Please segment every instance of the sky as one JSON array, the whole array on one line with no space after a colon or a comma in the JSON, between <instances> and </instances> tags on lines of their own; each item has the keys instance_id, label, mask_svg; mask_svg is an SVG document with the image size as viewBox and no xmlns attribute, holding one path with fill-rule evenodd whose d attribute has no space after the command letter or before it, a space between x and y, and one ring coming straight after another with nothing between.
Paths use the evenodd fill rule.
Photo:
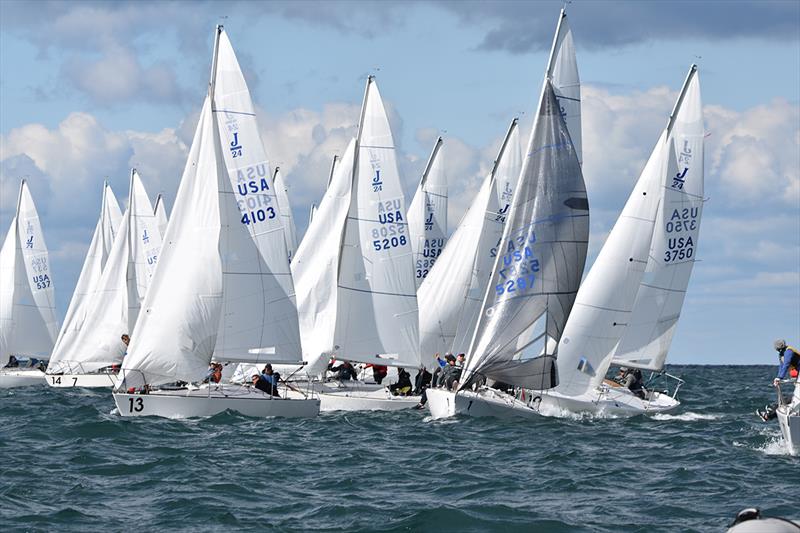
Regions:
<instances>
[{"instance_id":1,"label":"sky","mask_svg":"<svg viewBox=\"0 0 800 533\"><path fill-rule=\"evenodd\" d=\"M172 205L208 82L215 24L225 25L248 82L268 157L284 174L299 234L304 232L311 204L322 197L332 156L341 153L356 129L366 76L374 74L390 113L408 202L437 136L442 135L450 190L449 229L452 233L491 165L510 121L519 116L526 139L561 2L464 1L125 2L1 1L0 6L0 231L6 232L13 216L20 179L26 176L39 211L50 253L58 310L64 316L99 214L102 182L108 179L121 203L126 200L129 169L136 166L153 200L160 191ZM705 204L696 263L668 363L749 364L776 362L772 341L779 337L800 346L800 1L597 1L575 0L567 5L582 83L584 172L591 209L591 234L587 272L616 219L668 117L690 64L698 63L707 135L705 153Z\"/></svg>"}]
</instances>

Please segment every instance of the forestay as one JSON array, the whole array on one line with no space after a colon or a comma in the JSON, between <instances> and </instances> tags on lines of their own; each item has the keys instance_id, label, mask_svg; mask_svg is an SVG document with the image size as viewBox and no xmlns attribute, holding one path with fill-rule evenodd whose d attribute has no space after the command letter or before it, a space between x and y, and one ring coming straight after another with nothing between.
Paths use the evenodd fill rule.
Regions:
<instances>
[{"instance_id":1,"label":"forestay","mask_svg":"<svg viewBox=\"0 0 800 533\"><path fill-rule=\"evenodd\" d=\"M343 239L339 271L336 340L342 358L364 362L377 362L397 366L418 366L420 362L416 290L406 216L406 205L400 181L394 144L387 116L374 79L369 77L360 120L350 206Z\"/></svg>"},{"instance_id":2,"label":"forestay","mask_svg":"<svg viewBox=\"0 0 800 533\"><path fill-rule=\"evenodd\" d=\"M654 370L662 369L675 331L696 256L703 202L703 150L704 130L698 77L693 66L684 85L683 97L677 102L671 120L669 150L669 165L655 224L648 262L625 332L615 350L613 363Z\"/></svg>"},{"instance_id":3,"label":"forestay","mask_svg":"<svg viewBox=\"0 0 800 533\"><path fill-rule=\"evenodd\" d=\"M10 355L20 355L48 359L51 353L58 330L58 323L55 312L54 289L47 250L38 214L26 181L21 181L16 213L0 252L0 360L4 365Z\"/></svg>"},{"instance_id":4,"label":"forestay","mask_svg":"<svg viewBox=\"0 0 800 533\"><path fill-rule=\"evenodd\" d=\"M85 322L89 309L87 304L97 287L110 253L121 222L121 212L116 198L110 186L104 182L100 213L87 254L63 323L48 366L48 373L59 372L63 370L60 362L69 350L61 347L73 345Z\"/></svg>"},{"instance_id":5,"label":"forestay","mask_svg":"<svg viewBox=\"0 0 800 533\"><path fill-rule=\"evenodd\" d=\"M303 334L303 357L309 364L306 370L312 376L323 371L329 356L336 351L335 336L338 291L337 287L342 238L350 203L356 140L352 139L335 170L333 177L296 253L292 266L296 289L300 330Z\"/></svg>"},{"instance_id":6,"label":"forestay","mask_svg":"<svg viewBox=\"0 0 800 533\"><path fill-rule=\"evenodd\" d=\"M447 180L443 161L442 138L438 137L408 211L408 225L413 255L413 260L417 290L426 277L445 247L447 240Z\"/></svg>"},{"instance_id":7,"label":"forestay","mask_svg":"<svg viewBox=\"0 0 800 533\"><path fill-rule=\"evenodd\" d=\"M301 355L299 329L293 284L280 204L277 198L265 151L260 137L254 109L248 89L229 39L222 26L217 26L217 39L212 67L212 109L217 121L223 156L234 194L234 199L240 211L240 223L250 233L267 266L260 274L261 290L264 296L264 304L270 308L270 323L265 331L265 339L271 339L268 344L278 350L277 357L281 360L299 360ZM232 356L233 352L222 350ZM270 354L263 354L274 360Z\"/></svg>"},{"instance_id":8,"label":"forestay","mask_svg":"<svg viewBox=\"0 0 800 533\"><path fill-rule=\"evenodd\" d=\"M584 265L588 241L588 204L584 183L576 153L549 79L545 81L528 148L528 154L523 166L488 287L465 370L467 378L479 374L519 386L541 389L553 387L556 380L553 349L545 342L541 350L531 353L530 347L546 339L559 339L579 285ZM534 335L533 330L540 318L542 332Z\"/></svg>"},{"instance_id":9,"label":"forestay","mask_svg":"<svg viewBox=\"0 0 800 533\"><path fill-rule=\"evenodd\" d=\"M79 372L89 372L101 367L122 362L126 347L121 340L121 335L130 334L135 324L156 268L161 248L161 237L154 211L137 171L131 170L128 207L122 218L115 240L99 280L86 300L86 314L83 322L73 324L73 332L59 343L55 358L69 367L74 367Z\"/></svg>"},{"instance_id":10,"label":"forestay","mask_svg":"<svg viewBox=\"0 0 800 533\"><path fill-rule=\"evenodd\" d=\"M513 119L492 170L485 178L480 189L457 228L418 291L420 326L420 344L423 363L431 367L434 354L466 352L473 333L496 253L496 249L502 235L504 216L499 213L499 198L496 192L495 185L497 178L509 183L518 177L521 164L517 119Z\"/></svg>"},{"instance_id":11,"label":"forestay","mask_svg":"<svg viewBox=\"0 0 800 533\"><path fill-rule=\"evenodd\" d=\"M283 221L283 226L285 239L289 261L291 262L297 248L297 240L296 229L287 190L279 167L276 166L273 181L277 197L278 204Z\"/></svg>"}]
</instances>

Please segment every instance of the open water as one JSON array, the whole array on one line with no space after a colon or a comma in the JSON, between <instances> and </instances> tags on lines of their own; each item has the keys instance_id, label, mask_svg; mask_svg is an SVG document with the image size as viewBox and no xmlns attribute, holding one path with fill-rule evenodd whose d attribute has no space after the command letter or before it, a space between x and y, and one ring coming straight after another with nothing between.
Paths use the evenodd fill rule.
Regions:
<instances>
[{"instance_id":1,"label":"open water","mask_svg":"<svg viewBox=\"0 0 800 533\"><path fill-rule=\"evenodd\" d=\"M765 514L797 518L799 459L785 454L777 422L765 424L754 416L754 409L774 400L773 367L672 367L668 370L686 379L680 409L673 414L621 419L511 421L467 418L432 422L425 412L324 414L309 420L255 419L229 414L194 420L123 419L113 413L114 403L108 391L51 389L44 386L0 392L0 531L150 531L160 529L195 531L265 530L290 531L674 531L722 531L741 507L759 506Z\"/></svg>"}]
</instances>

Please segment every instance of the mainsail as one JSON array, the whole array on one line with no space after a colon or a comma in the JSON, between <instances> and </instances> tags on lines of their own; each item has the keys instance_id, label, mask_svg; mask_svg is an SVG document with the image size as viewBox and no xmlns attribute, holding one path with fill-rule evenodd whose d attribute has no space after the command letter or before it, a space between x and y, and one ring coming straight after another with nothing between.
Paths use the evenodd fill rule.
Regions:
<instances>
[{"instance_id":1,"label":"mainsail","mask_svg":"<svg viewBox=\"0 0 800 533\"><path fill-rule=\"evenodd\" d=\"M85 322L89 309L87 304L96 289L109 256L121 221L121 212L116 198L110 186L104 182L100 213L87 254L50 360L48 367L48 373L58 372L62 370L60 362L67 351L61 348L62 344L73 345Z\"/></svg>"},{"instance_id":2,"label":"mainsail","mask_svg":"<svg viewBox=\"0 0 800 533\"><path fill-rule=\"evenodd\" d=\"M565 9L562 8L553 42L547 68L547 76L551 79L554 92L571 138L578 160L582 163L582 143L581 120L580 85L574 43L571 31L568 24Z\"/></svg>"},{"instance_id":3,"label":"mainsail","mask_svg":"<svg viewBox=\"0 0 800 533\"><path fill-rule=\"evenodd\" d=\"M693 211L691 202L702 202L702 128L699 90L693 65L667 127L662 133L632 193L580 290L559 346L558 370L560 382L556 390L564 395L573 396L582 394L601 383L617 350L622 364L639 359L639 366L657 368L662 363L681 305L684 289L695 253L700 210ZM692 139L687 145L692 157L678 165L679 149L673 136L679 123L682 141ZM645 356L640 349L652 343L659 347ZM691 175L677 170L696 165ZM667 222L677 210L678 216L667 229ZM687 103L686 114L681 113L683 101ZM683 186L687 187L686 196L678 192ZM652 361L641 363L648 356Z\"/></svg>"},{"instance_id":4,"label":"mainsail","mask_svg":"<svg viewBox=\"0 0 800 533\"><path fill-rule=\"evenodd\" d=\"M442 138L438 137L408 211L408 226L412 249L416 283L418 289L443 251L447 240L447 180L444 168L442 152Z\"/></svg>"},{"instance_id":5,"label":"mainsail","mask_svg":"<svg viewBox=\"0 0 800 533\"><path fill-rule=\"evenodd\" d=\"M0 252L0 360L4 364L11 354L48 359L59 329L55 311L54 288L47 250L38 214L26 181L22 179L16 213Z\"/></svg>"},{"instance_id":6,"label":"mainsail","mask_svg":"<svg viewBox=\"0 0 800 533\"><path fill-rule=\"evenodd\" d=\"M514 119L506 135L492 169L485 179L478 193L428 275L418 290L420 326L420 343L423 364L431 364L435 353L467 352L496 253L496 248L502 235L504 216L499 213L500 198L496 192L496 180L502 180L510 185L503 189L508 202L511 198L512 184L519 175L521 163L518 121Z\"/></svg>"},{"instance_id":7,"label":"mainsail","mask_svg":"<svg viewBox=\"0 0 800 533\"><path fill-rule=\"evenodd\" d=\"M54 359L78 371L87 372L122 361L126 348L120 338L122 334L130 334L136 322L142 302L149 288L158 260L161 247L161 237L154 211L137 171L132 169L130 179L128 207L122 218L112 247L99 279L86 299L84 320L70 324L71 330L58 344Z\"/></svg>"},{"instance_id":8,"label":"mainsail","mask_svg":"<svg viewBox=\"0 0 800 533\"><path fill-rule=\"evenodd\" d=\"M309 362L309 374L316 374L322 370L331 354L350 361L373 362L397 366L418 366L420 361L416 294L406 216L405 201L400 182L393 139L384 107L374 79L370 77L367 83L357 139L352 142L336 168L325 196L298 250L293 266L298 292L298 307L304 339L304 359Z\"/></svg>"},{"instance_id":9,"label":"mainsail","mask_svg":"<svg viewBox=\"0 0 800 533\"><path fill-rule=\"evenodd\" d=\"M160 235L163 237L165 233L168 222L168 217L165 204L164 202L163 195L159 193L156 200L154 210Z\"/></svg>"},{"instance_id":10,"label":"mainsail","mask_svg":"<svg viewBox=\"0 0 800 533\"><path fill-rule=\"evenodd\" d=\"M547 339L559 339L580 283L588 244L588 202L579 162L550 80L546 78L527 151L491 276L465 370L467 379L476 373L519 386L541 389L555 386L555 351ZM530 349L542 345L534 351Z\"/></svg>"},{"instance_id":11,"label":"mainsail","mask_svg":"<svg viewBox=\"0 0 800 533\"><path fill-rule=\"evenodd\" d=\"M279 167L275 167L273 180L281 215L283 218L283 226L289 261L291 261L297 248L297 240L296 229L287 190L283 180L282 174Z\"/></svg>"},{"instance_id":12,"label":"mainsail","mask_svg":"<svg viewBox=\"0 0 800 533\"><path fill-rule=\"evenodd\" d=\"M211 77L212 111L217 121L224 162L240 213L240 223L250 233L267 266L259 275L265 303L270 309L270 322L263 336L279 352L278 357L299 361L301 352L298 321L283 216L264 148L260 137L253 104L243 75L227 34L222 27L218 25ZM223 349L223 353L233 353Z\"/></svg>"},{"instance_id":13,"label":"mainsail","mask_svg":"<svg viewBox=\"0 0 800 533\"><path fill-rule=\"evenodd\" d=\"M662 370L676 327L696 257L703 203L703 148L704 132L699 84L696 68L692 68L688 75L682 97L677 103L670 120L670 149L674 154L670 153L667 180L664 184L660 208L657 214L648 262L627 327L615 351L612 363L654 370Z\"/></svg>"}]
</instances>

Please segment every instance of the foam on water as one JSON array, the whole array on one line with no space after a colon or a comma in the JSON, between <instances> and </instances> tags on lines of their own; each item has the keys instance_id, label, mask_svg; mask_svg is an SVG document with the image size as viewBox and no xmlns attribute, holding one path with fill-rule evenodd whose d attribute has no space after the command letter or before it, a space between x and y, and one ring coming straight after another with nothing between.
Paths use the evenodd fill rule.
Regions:
<instances>
[{"instance_id":1,"label":"foam on water","mask_svg":"<svg viewBox=\"0 0 800 533\"><path fill-rule=\"evenodd\" d=\"M679 414L658 413L651 416L652 419L657 420L693 421L706 420L716 420L722 418L723 415L719 414L708 414L692 412L691 411Z\"/></svg>"}]
</instances>

